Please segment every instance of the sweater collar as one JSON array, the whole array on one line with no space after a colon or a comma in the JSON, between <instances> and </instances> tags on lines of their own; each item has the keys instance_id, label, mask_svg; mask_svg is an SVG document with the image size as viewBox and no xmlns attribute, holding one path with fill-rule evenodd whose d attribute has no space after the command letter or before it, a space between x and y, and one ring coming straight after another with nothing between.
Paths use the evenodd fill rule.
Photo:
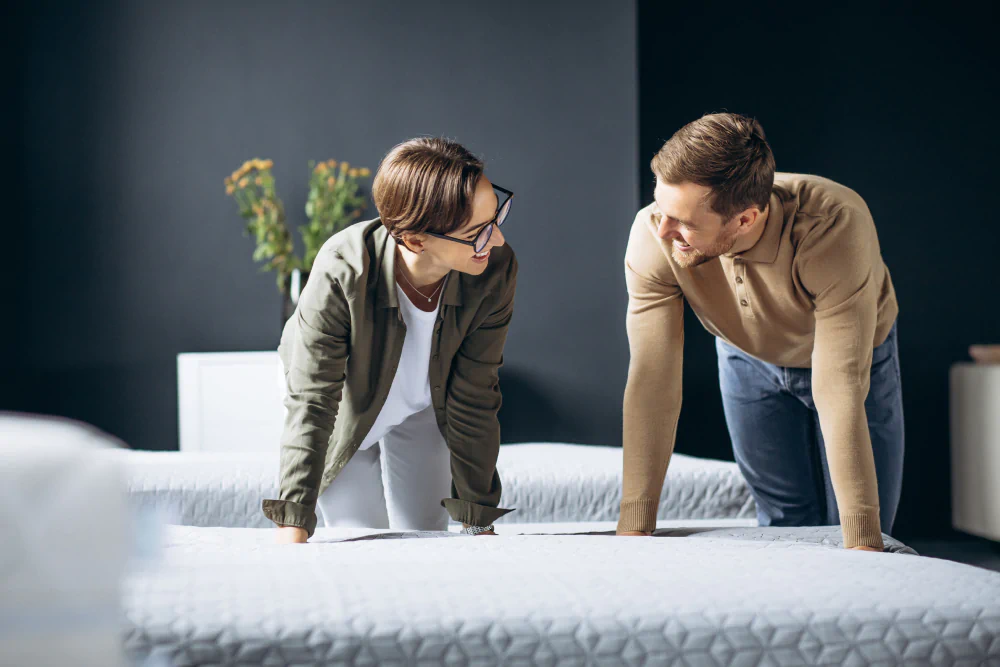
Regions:
<instances>
[{"instance_id":1,"label":"sweater collar","mask_svg":"<svg viewBox=\"0 0 1000 667\"><path fill-rule=\"evenodd\" d=\"M768 213L763 234L751 248L741 253L726 255L731 258L737 257L749 261L769 264L774 262L777 257L782 237L782 231L784 214L781 200L776 193L772 192L768 206Z\"/></svg>"}]
</instances>

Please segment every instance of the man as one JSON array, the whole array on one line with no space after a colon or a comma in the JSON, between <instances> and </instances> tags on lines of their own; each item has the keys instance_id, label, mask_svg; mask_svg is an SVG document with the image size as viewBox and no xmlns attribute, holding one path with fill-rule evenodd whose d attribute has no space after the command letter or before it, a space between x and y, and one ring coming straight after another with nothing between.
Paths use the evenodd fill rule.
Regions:
<instances>
[{"instance_id":1,"label":"man","mask_svg":"<svg viewBox=\"0 0 1000 667\"><path fill-rule=\"evenodd\" d=\"M890 532L901 489L904 435L896 330L897 302L889 273L882 259L873 219L862 197L846 187L817 176L775 173L775 160L758 121L729 113L704 116L677 131L650 163L656 177L655 202L638 213L631 230L625 262L629 303L627 322L631 361L624 403L624 483L618 534L647 535L655 528L657 507L674 441L681 402L684 298L717 342L719 373L725 414L737 461L750 486L763 526L841 525L846 548L883 550L882 532Z\"/></svg>"}]
</instances>

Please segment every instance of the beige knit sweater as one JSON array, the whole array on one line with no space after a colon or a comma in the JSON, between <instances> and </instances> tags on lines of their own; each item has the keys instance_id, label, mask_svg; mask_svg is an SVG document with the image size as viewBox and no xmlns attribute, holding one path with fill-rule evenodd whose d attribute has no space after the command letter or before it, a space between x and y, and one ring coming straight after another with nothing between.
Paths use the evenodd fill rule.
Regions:
<instances>
[{"instance_id":1,"label":"beige knit sweater","mask_svg":"<svg viewBox=\"0 0 1000 667\"><path fill-rule=\"evenodd\" d=\"M865 202L855 192L828 179L806 175L778 173L776 177L763 233L753 248L687 269L677 266L671 256L669 243L658 238L655 204L640 210L633 224L624 263L629 299L627 326L631 358L624 404L624 479L619 531L653 529L666 470L674 445L682 395L683 299L687 300L707 331L755 357L780 366L812 369L812 384L846 545L882 547L876 475L864 404L868 392L873 348L885 340L898 313L893 285L881 255L874 223Z\"/></svg>"}]
</instances>

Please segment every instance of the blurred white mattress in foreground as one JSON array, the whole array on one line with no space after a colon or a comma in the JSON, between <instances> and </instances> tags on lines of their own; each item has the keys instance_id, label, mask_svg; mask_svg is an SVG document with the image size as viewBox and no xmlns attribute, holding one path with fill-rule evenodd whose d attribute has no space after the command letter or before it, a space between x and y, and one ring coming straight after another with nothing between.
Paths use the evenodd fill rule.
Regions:
<instances>
[{"instance_id":1,"label":"blurred white mattress in foreground","mask_svg":"<svg viewBox=\"0 0 1000 667\"><path fill-rule=\"evenodd\" d=\"M121 444L95 429L67 420L0 413L0 665L43 667L69 665L111 667L122 664L120 582L131 550L129 528L131 521L126 500L124 478L118 462L95 454Z\"/></svg>"}]
</instances>

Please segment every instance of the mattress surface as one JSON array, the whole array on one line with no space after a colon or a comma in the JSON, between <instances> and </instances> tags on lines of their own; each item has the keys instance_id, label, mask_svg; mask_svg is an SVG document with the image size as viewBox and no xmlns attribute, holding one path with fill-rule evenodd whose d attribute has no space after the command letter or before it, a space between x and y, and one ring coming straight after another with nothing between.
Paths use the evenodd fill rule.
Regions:
<instances>
[{"instance_id":1,"label":"mattress surface","mask_svg":"<svg viewBox=\"0 0 1000 667\"><path fill-rule=\"evenodd\" d=\"M259 665L300 664L720 664L994 664L1000 660L1000 573L918 556L887 537L888 554L842 550L839 529L711 528L659 530L653 538L623 538L599 534L514 535L515 525L500 537L472 537L449 533L400 533L320 528L307 545L273 545L271 530L170 526L159 566L130 574L125 585L128 654L136 660L161 658L173 665L226 664Z\"/></svg>"},{"instance_id":2,"label":"mattress surface","mask_svg":"<svg viewBox=\"0 0 1000 667\"><path fill-rule=\"evenodd\" d=\"M125 460L130 498L142 508L161 511L170 523L184 525L234 527L273 527L260 510L262 498L277 497L278 454L249 454L128 451L112 452ZM503 485L502 506L518 510L500 519L498 523L581 521L617 521L621 494L622 455L621 448L557 444L502 445L498 465ZM675 454L672 459L658 510L658 519L750 519L756 515L749 489L736 464Z\"/></svg>"}]
</instances>

